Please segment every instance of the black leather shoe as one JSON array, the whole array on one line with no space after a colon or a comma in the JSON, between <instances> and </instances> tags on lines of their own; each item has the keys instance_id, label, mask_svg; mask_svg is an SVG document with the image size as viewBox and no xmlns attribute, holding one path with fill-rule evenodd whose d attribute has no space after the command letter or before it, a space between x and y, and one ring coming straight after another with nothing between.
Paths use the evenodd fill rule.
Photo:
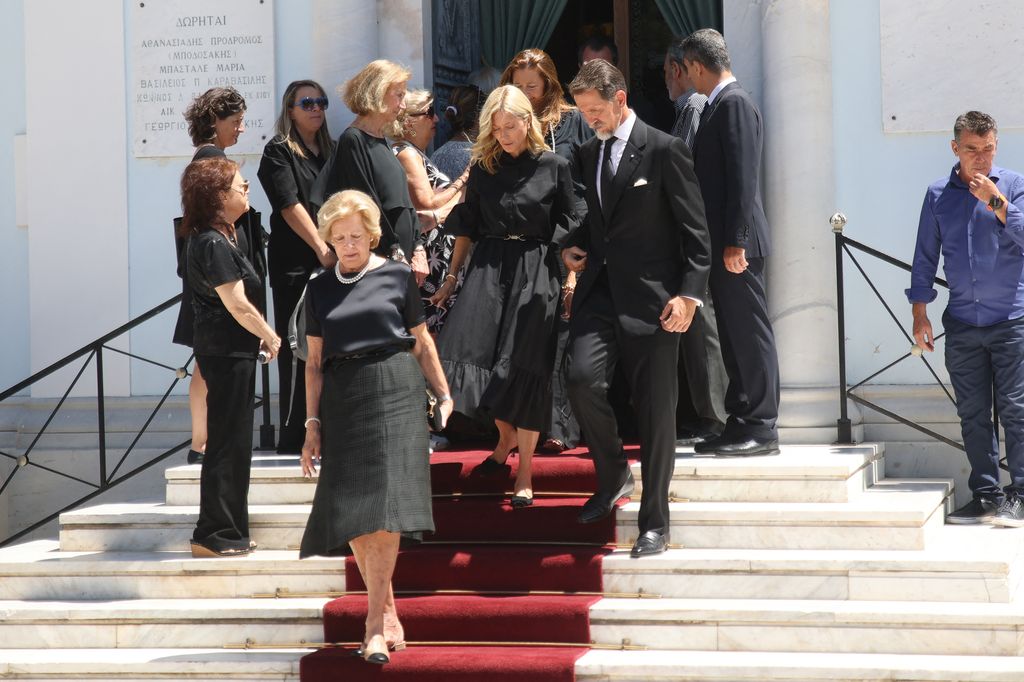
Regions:
<instances>
[{"instance_id":1,"label":"black leather shoe","mask_svg":"<svg viewBox=\"0 0 1024 682\"><path fill-rule=\"evenodd\" d=\"M638 538L631 550L631 557L636 558L665 552L667 548L667 537L663 534L653 531L647 531Z\"/></svg>"},{"instance_id":2,"label":"black leather shoe","mask_svg":"<svg viewBox=\"0 0 1024 682\"><path fill-rule=\"evenodd\" d=\"M762 440L754 438L749 438L744 440L720 444L715 447L714 452L715 456L728 457L740 457L774 455L779 454L780 450L778 440Z\"/></svg>"},{"instance_id":3,"label":"black leather shoe","mask_svg":"<svg viewBox=\"0 0 1024 682\"><path fill-rule=\"evenodd\" d=\"M677 448L682 447L695 446L700 443L717 437L717 434L711 431L706 431L697 429L681 428L677 430L677 437L675 443Z\"/></svg>"},{"instance_id":4,"label":"black leather shoe","mask_svg":"<svg viewBox=\"0 0 1024 682\"><path fill-rule=\"evenodd\" d=\"M634 479L631 471L627 470L627 476L623 484L610 496L599 491L589 498L582 508L577 518L578 522L584 524L596 522L608 516L612 511L616 502L620 499L630 496L634 489Z\"/></svg>"},{"instance_id":5,"label":"black leather shoe","mask_svg":"<svg viewBox=\"0 0 1024 682\"><path fill-rule=\"evenodd\" d=\"M727 437L723 434L709 438L696 443L693 445L695 453L700 454L713 454L718 446L725 445L736 440L732 438Z\"/></svg>"},{"instance_id":6,"label":"black leather shoe","mask_svg":"<svg viewBox=\"0 0 1024 682\"><path fill-rule=\"evenodd\" d=\"M488 457L473 468L471 474L475 476L491 477L500 476L506 476L510 473L511 468L508 464L500 463L490 457Z\"/></svg>"}]
</instances>

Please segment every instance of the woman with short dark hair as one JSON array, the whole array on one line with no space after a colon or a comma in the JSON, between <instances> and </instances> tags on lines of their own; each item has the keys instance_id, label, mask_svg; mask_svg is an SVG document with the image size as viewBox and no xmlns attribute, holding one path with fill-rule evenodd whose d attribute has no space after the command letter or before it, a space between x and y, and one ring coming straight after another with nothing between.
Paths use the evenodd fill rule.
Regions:
<instances>
[{"instance_id":1,"label":"woman with short dark hair","mask_svg":"<svg viewBox=\"0 0 1024 682\"><path fill-rule=\"evenodd\" d=\"M208 158L189 163L181 178L182 232L188 235L186 262L194 312L193 344L196 362L206 380L208 437L201 475L199 516L191 543L193 557L246 555L253 550L249 535L247 497L252 451L256 357L262 349L270 359L278 354L282 342L254 304L263 283L240 247L235 223L248 209L248 183L242 178L235 163L225 158Z\"/></svg>"}]
</instances>

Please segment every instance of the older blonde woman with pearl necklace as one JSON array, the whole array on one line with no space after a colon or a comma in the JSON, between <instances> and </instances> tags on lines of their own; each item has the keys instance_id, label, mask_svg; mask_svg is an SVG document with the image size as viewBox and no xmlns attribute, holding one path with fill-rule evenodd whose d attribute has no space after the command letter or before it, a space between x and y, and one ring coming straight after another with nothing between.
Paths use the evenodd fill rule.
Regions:
<instances>
[{"instance_id":1,"label":"older blonde woman with pearl necklace","mask_svg":"<svg viewBox=\"0 0 1024 682\"><path fill-rule=\"evenodd\" d=\"M306 434L301 460L304 475L312 476L318 458L322 464L311 511L301 545L300 556L353 554L368 591L368 613L361 655L370 663L388 663L388 651L404 648L404 633L395 608L391 579L401 540L418 541L424 531L434 531L431 508L425 384L438 396L443 424L454 406L425 319L416 281L409 266L371 253L381 238L380 213L370 196L349 189L332 196L318 212L319 236L335 248L339 264L309 282L306 297L308 356L306 367Z\"/></svg>"}]
</instances>

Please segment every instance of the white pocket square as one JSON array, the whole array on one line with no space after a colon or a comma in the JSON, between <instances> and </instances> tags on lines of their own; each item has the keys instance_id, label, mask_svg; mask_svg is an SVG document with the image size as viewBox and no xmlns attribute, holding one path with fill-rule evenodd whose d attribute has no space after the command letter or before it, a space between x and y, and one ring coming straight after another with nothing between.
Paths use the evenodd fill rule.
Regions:
<instances>
[{"instance_id":1,"label":"white pocket square","mask_svg":"<svg viewBox=\"0 0 1024 682\"><path fill-rule=\"evenodd\" d=\"M648 181L644 178L639 178L633 185L633 187L638 187L643 186L648 184Z\"/></svg>"}]
</instances>

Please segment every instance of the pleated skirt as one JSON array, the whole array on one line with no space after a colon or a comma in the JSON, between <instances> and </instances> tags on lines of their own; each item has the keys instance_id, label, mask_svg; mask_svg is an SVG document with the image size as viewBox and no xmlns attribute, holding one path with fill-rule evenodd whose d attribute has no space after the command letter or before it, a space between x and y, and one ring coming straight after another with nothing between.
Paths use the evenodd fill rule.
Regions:
<instances>
[{"instance_id":1,"label":"pleated skirt","mask_svg":"<svg viewBox=\"0 0 1024 682\"><path fill-rule=\"evenodd\" d=\"M353 538L383 530L402 534L404 543L421 541L423 532L433 532L429 463L429 436L425 413L425 383L417 362L409 352L400 352L389 356L359 359L335 364L324 371L319 415L322 421L321 466L312 508L301 543L300 556L352 554L348 544Z\"/></svg>"}]
</instances>

